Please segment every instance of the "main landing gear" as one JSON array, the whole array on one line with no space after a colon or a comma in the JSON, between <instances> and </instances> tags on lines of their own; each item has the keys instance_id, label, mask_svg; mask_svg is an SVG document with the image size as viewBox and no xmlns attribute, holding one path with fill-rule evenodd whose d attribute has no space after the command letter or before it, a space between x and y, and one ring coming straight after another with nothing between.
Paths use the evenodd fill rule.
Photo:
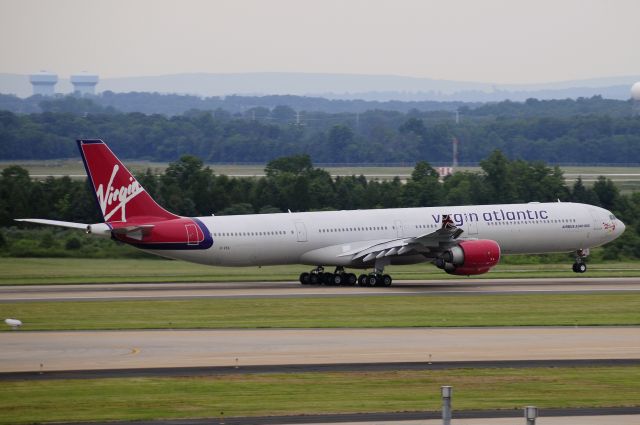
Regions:
<instances>
[{"instance_id":1,"label":"main landing gear","mask_svg":"<svg viewBox=\"0 0 640 425\"><path fill-rule=\"evenodd\" d=\"M300 273L299 282L304 285L348 286L354 286L356 283L361 286L391 286L392 278L387 274L383 274L375 271L369 274L362 274L358 277L352 273L346 273L343 267L336 267L334 273L325 272L323 266L319 266L309 272Z\"/></svg>"},{"instance_id":2,"label":"main landing gear","mask_svg":"<svg viewBox=\"0 0 640 425\"><path fill-rule=\"evenodd\" d=\"M392 278L388 274L384 274L384 270L385 266L390 264L390 259L387 257L383 257L376 260L374 264L374 268L373 272L367 275L365 274L359 275L358 282L360 286L391 286L392 282Z\"/></svg>"},{"instance_id":3,"label":"main landing gear","mask_svg":"<svg viewBox=\"0 0 640 425\"><path fill-rule=\"evenodd\" d=\"M572 267L572 270L577 273L585 273L587 270L587 266L584 260L589 254L589 250L587 249L580 249L576 251L576 257L575 262Z\"/></svg>"},{"instance_id":4,"label":"main landing gear","mask_svg":"<svg viewBox=\"0 0 640 425\"><path fill-rule=\"evenodd\" d=\"M391 286L392 280L391 276L387 274L376 273L374 272L367 275L362 273L358 278L358 284L361 286L387 286L385 287Z\"/></svg>"},{"instance_id":5,"label":"main landing gear","mask_svg":"<svg viewBox=\"0 0 640 425\"><path fill-rule=\"evenodd\" d=\"M345 272L343 267L336 267L334 273L325 272L323 266L319 266L309 272L301 273L299 280L302 285L318 285L323 284L329 286L354 286L357 282L357 278L355 274Z\"/></svg>"}]
</instances>

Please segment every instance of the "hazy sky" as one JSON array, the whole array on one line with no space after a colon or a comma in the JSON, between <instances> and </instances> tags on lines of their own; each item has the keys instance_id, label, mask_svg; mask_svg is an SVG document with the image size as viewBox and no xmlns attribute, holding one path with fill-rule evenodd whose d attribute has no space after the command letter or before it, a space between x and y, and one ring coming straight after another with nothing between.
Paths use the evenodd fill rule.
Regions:
<instances>
[{"instance_id":1,"label":"hazy sky","mask_svg":"<svg viewBox=\"0 0 640 425\"><path fill-rule=\"evenodd\" d=\"M396 75L502 83L530 83L640 74L640 0L378 0L101 0L0 0L0 72L28 74L43 69L55 72L63 78L83 70L99 74L102 78L192 72L230 73L235 72L304 72Z\"/></svg>"}]
</instances>

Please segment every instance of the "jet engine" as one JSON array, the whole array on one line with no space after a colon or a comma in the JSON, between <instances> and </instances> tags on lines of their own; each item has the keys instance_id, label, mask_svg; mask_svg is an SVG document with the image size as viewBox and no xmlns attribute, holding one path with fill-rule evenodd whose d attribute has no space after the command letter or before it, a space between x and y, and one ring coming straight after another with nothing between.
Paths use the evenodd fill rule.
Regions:
<instances>
[{"instance_id":1,"label":"jet engine","mask_svg":"<svg viewBox=\"0 0 640 425\"><path fill-rule=\"evenodd\" d=\"M500 247L494 240L474 240L472 241L463 241L443 253L436 261L436 266L446 271L447 273L457 275L474 275L483 274L487 272L499 262L500 256Z\"/></svg>"}]
</instances>

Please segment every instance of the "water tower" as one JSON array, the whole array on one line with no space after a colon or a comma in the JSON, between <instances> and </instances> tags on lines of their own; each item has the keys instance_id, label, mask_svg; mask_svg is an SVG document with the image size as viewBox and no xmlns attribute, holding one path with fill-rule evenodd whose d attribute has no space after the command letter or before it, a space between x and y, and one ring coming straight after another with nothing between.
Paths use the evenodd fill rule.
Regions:
<instances>
[{"instance_id":1,"label":"water tower","mask_svg":"<svg viewBox=\"0 0 640 425\"><path fill-rule=\"evenodd\" d=\"M637 82L632 86L631 91L631 95L633 106L633 115L636 116L640 116L640 82Z\"/></svg>"},{"instance_id":2,"label":"water tower","mask_svg":"<svg viewBox=\"0 0 640 425\"><path fill-rule=\"evenodd\" d=\"M56 74L45 71L41 71L38 73L32 74L28 77L33 87L33 95L52 96L55 94L55 86L58 81L58 78Z\"/></svg>"},{"instance_id":3,"label":"water tower","mask_svg":"<svg viewBox=\"0 0 640 425\"><path fill-rule=\"evenodd\" d=\"M94 75L83 72L84 73L73 75L71 76L70 81L73 86L73 90L74 94L82 96L85 95L95 95L95 87L98 83L99 79L98 75Z\"/></svg>"}]
</instances>

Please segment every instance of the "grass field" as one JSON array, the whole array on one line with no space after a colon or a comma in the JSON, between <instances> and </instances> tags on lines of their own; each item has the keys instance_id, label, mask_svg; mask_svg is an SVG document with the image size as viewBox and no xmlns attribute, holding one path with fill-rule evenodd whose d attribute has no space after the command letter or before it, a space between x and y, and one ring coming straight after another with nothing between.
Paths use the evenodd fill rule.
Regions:
<instances>
[{"instance_id":1,"label":"grass field","mask_svg":"<svg viewBox=\"0 0 640 425\"><path fill-rule=\"evenodd\" d=\"M571 326L608 325L640 325L640 294L622 294L485 295L429 296L373 296L351 297L267 298L214 298L185 300L53 302L0 303L0 314L4 317L19 317L24 323L22 330L176 329L239 328L335 328L499 326Z\"/></svg>"},{"instance_id":2,"label":"grass field","mask_svg":"<svg viewBox=\"0 0 640 425\"><path fill-rule=\"evenodd\" d=\"M237 268L205 266L185 262L159 259L88 259L66 258L0 258L0 285L107 283L179 282L278 281L296 281L301 272L311 270L310 266L298 265ZM568 256L566 263L556 264L500 264L486 274L468 279L522 278L538 277L575 278L576 274L571 271L571 262ZM419 280L463 279L466 277L449 275L430 264L424 263L410 266L390 266L384 269L396 280ZM599 264L589 264L589 272L579 277L640 277L640 263L611 262Z\"/></svg>"},{"instance_id":3,"label":"grass field","mask_svg":"<svg viewBox=\"0 0 640 425\"><path fill-rule=\"evenodd\" d=\"M356 373L255 374L181 378L149 378L47 381L4 381L0 389L0 424L20 424L38 422L98 420L137 420L157 418L184 418L213 417L217 423L223 411L225 417L293 414L377 412L440 410L440 385L453 385L455 392L455 409L520 409L526 405L535 405L539 408L637 406L640 402L640 367L582 367L576 368L451 370Z\"/></svg>"}]
</instances>

